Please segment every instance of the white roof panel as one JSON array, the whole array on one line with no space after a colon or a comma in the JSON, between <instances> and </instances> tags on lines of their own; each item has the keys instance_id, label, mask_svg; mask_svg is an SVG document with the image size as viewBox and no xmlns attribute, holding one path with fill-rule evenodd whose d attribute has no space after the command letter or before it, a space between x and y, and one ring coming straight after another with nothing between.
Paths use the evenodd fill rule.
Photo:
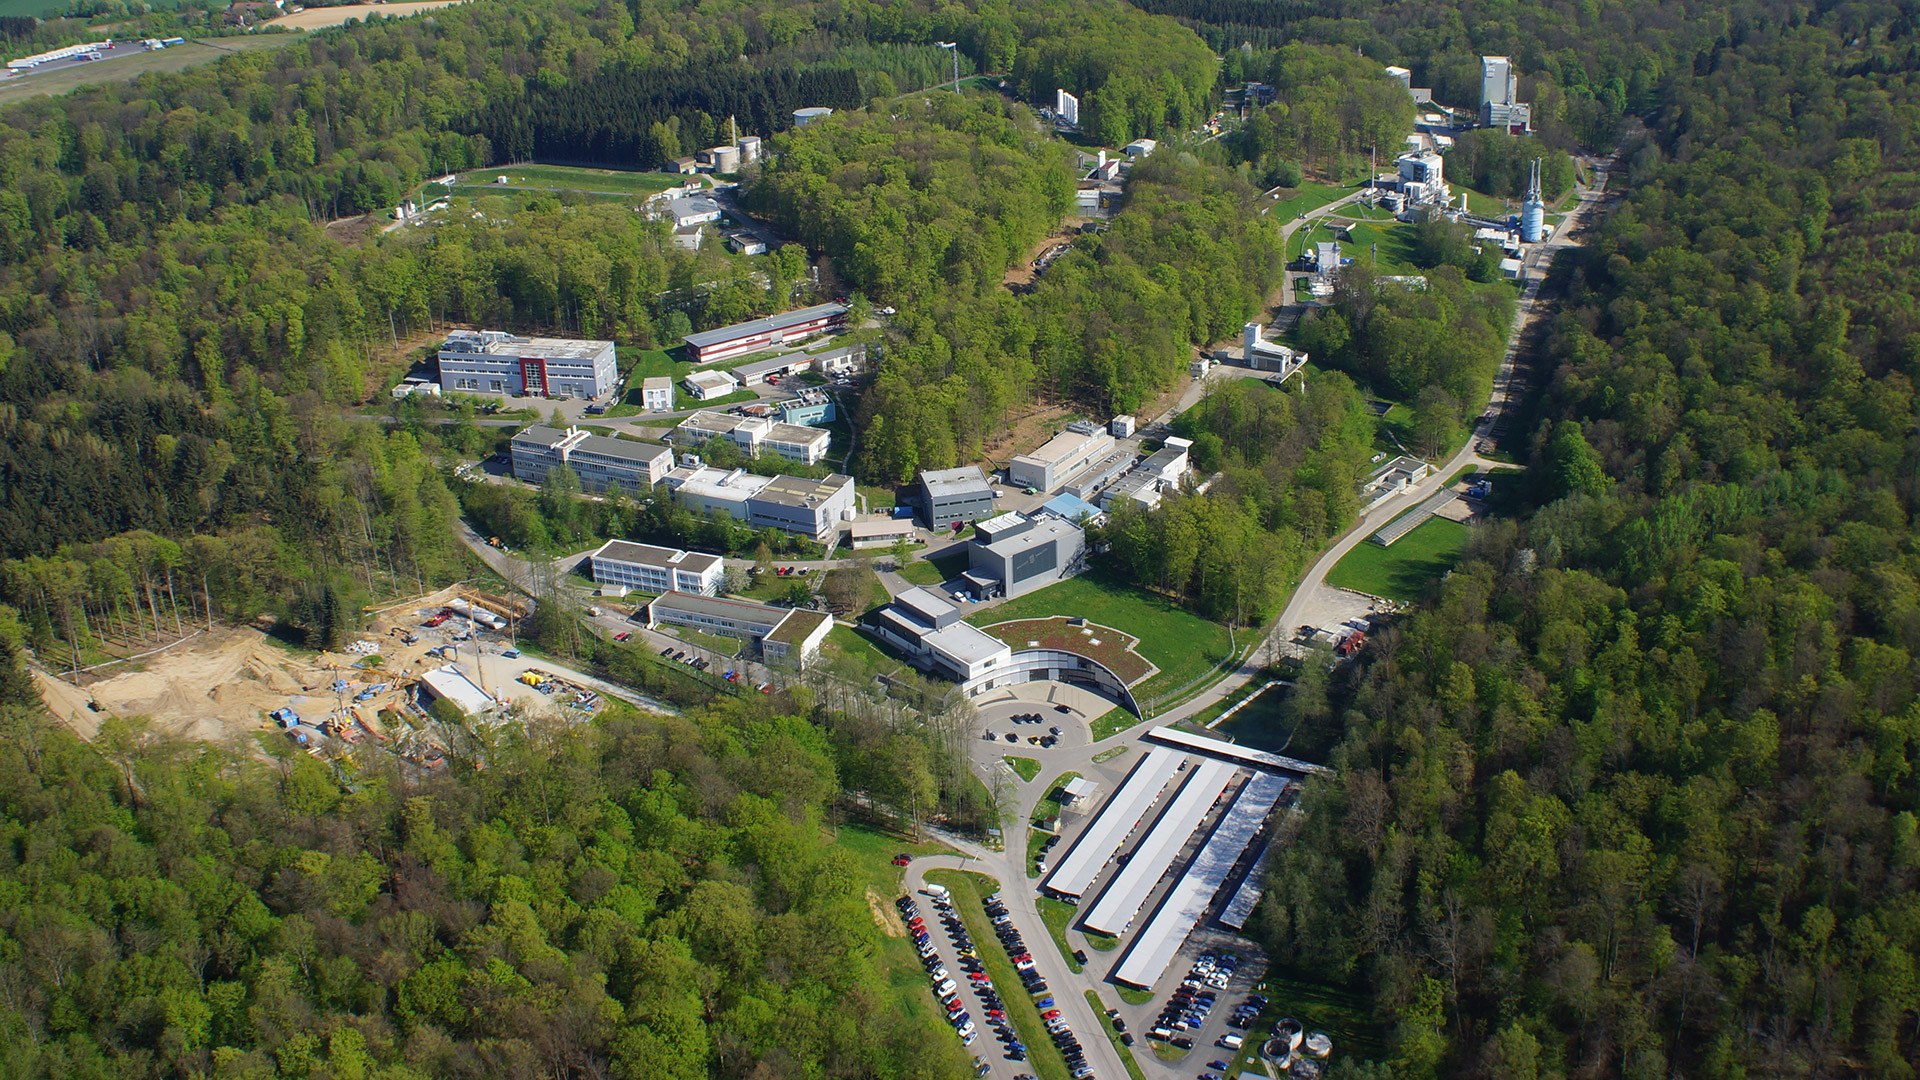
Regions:
<instances>
[{"instance_id":1,"label":"white roof panel","mask_svg":"<svg viewBox=\"0 0 1920 1080\"><path fill-rule=\"evenodd\" d=\"M1142 757L1133 770L1045 881L1045 888L1060 895L1078 897L1085 893L1112 858L1117 847L1133 830L1187 757L1169 748L1152 748Z\"/></svg>"},{"instance_id":2,"label":"white roof panel","mask_svg":"<svg viewBox=\"0 0 1920 1080\"><path fill-rule=\"evenodd\" d=\"M1261 849L1240 886L1219 918L1220 924L1235 930L1242 930L1254 911L1264 891L1266 866L1273 847L1269 844Z\"/></svg>"},{"instance_id":3,"label":"white roof panel","mask_svg":"<svg viewBox=\"0 0 1920 1080\"><path fill-rule=\"evenodd\" d=\"M1232 871L1292 781L1272 774L1256 774L1240 793L1182 879L1171 889L1157 912L1136 938L1114 973L1115 980L1149 989L1159 980Z\"/></svg>"},{"instance_id":4,"label":"white roof panel","mask_svg":"<svg viewBox=\"0 0 1920 1080\"><path fill-rule=\"evenodd\" d=\"M1159 880L1163 877L1238 769L1234 764L1205 759L1192 770L1188 780L1083 921L1086 928L1118 937L1129 927Z\"/></svg>"},{"instance_id":5,"label":"white roof panel","mask_svg":"<svg viewBox=\"0 0 1920 1080\"><path fill-rule=\"evenodd\" d=\"M1188 750L1238 761L1254 766L1303 774L1323 773L1328 771L1326 767L1309 763L1281 755L1241 746L1224 740L1198 735L1175 728L1163 726L1151 729L1148 733L1149 738Z\"/></svg>"}]
</instances>

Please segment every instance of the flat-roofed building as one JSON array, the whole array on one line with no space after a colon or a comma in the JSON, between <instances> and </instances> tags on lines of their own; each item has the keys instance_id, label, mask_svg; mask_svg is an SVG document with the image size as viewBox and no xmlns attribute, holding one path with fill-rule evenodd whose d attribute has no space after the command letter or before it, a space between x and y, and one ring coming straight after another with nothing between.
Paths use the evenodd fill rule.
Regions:
<instances>
[{"instance_id":1,"label":"flat-roofed building","mask_svg":"<svg viewBox=\"0 0 1920 1080\"><path fill-rule=\"evenodd\" d=\"M966 466L951 469L923 471L920 476L923 516L928 527L936 530L949 528L956 523L973 521L992 516L995 510L995 494L992 486L977 466Z\"/></svg>"},{"instance_id":2,"label":"flat-roofed building","mask_svg":"<svg viewBox=\"0 0 1920 1080\"><path fill-rule=\"evenodd\" d=\"M771 482L771 478L748 473L744 469L724 470L703 466L683 466L671 470L665 478L666 485L680 504L693 513L718 513L744 521L749 518L748 499Z\"/></svg>"},{"instance_id":3,"label":"flat-roofed building","mask_svg":"<svg viewBox=\"0 0 1920 1080\"><path fill-rule=\"evenodd\" d=\"M729 394L740 388L738 379L729 372L723 371L698 371L690 374L682 380L682 385L696 400L709 401Z\"/></svg>"},{"instance_id":4,"label":"flat-roofed building","mask_svg":"<svg viewBox=\"0 0 1920 1080\"><path fill-rule=\"evenodd\" d=\"M438 354L440 383L444 391L563 398L596 398L614 391L619 382L612 341L523 337L499 331L455 330L445 340Z\"/></svg>"},{"instance_id":5,"label":"flat-roofed building","mask_svg":"<svg viewBox=\"0 0 1920 1080\"><path fill-rule=\"evenodd\" d=\"M832 437L827 430L775 421L765 417L743 416L703 410L686 417L668 437L677 445L698 445L716 437L728 438L751 456L766 451L810 466L825 458Z\"/></svg>"},{"instance_id":6,"label":"flat-roofed building","mask_svg":"<svg viewBox=\"0 0 1920 1080\"><path fill-rule=\"evenodd\" d=\"M567 464L577 473L584 491L603 492L616 485L628 491L646 491L663 479L674 463L672 451L664 445L597 435L589 435L567 450Z\"/></svg>"},{"instance_id":7,"label":"flat-roofed building","mask_svg":"<svg viewBox=\"0 0 1920 1080\"><path fill-rule=\"evenodd\" d=\"M545 425L534 425L515 434L510 441L510 453L513 476L523 481L536 484L543 482L551 469L565 463L567 450L586 438L589 433L576 428L561 429Z\"/></svg>"},{"instance_id":8,"label":"flat-roofed building","mask_svg":"<svg viewBox=\"0 0 1920 1080\"><path fill-rule=\"evenodd\" d=\"M911 519L884 518L856 520L849 527L850 546L855 549L867 549L889 546L900 540L912 541L918 537L918 524Z\"/></svg>"},{"instance_id":9,"label":"flat-roofed building","mask_svg":"<svg viewBox=\"0 0 1920 1080\"><path fill-rule=\"evenodd\" d=\"M847 309L843 304L828 303L684 336L691 357L696 364L708 364L802 340L846 324Z\"/></svg>"},{"instance_id":10,"label":"flat-roofed building","mask_svg":"<svg viewBox=\"0 0 1920 1080\"><path fill-rule=\"evenodd\" d=\"M1130 501L1145 509L1152 509L1158 506L1162 497L1162 484L1154 473L1134 470L1121 477L1099 494L1099 505L1103 510L1114 512Z\"/></svg>"},{"instance_id":11,"label":"flat-roofed building","mask_svg":"<svg viewBox=\"0 0 1920 1080\"><path fill-rule=\"evenodd\" d=\"M825 543L837 529L844 516L854 506L855 486L852 477L841 474L831 474L824 479L816 480L787 476L776 476L747 499L748 522L755 527L772 527Z\"/></svg>"},{"instance_id":12,"label":"flat-roofed building","mask_svg":"<svg viewBox=\"0 0 1920 1080\"><path fill-rule=\"evenodd\" d=\"M792 610L784 620L760 641L764 662L771 666L794 668L803 668L817 658L819 650L833 624L831 616L821 612L805 610Z\"/></svg>"},{"instance_id":13,"label":"flat-roofed building","mask_svg":"<svg viewBox=\"0 0 1920 1080\"><path fill-rule=\"evenodd\" d=\"M642 379L642 408L646 411L658 412L671 411L673 407L673 383L671 378L666 376L650 376Z\"/></svg>"},{"instance_id":14,"label":"flat-roofed building","mask_svg":"<svg viewBox=\"0 0 1920 1080\"><path fill-rule=\"evenodd\" d=\"M757 386L767 382L769 376L782 377L807 370L813 366L813 360L808 354L796 351L743 364L731 369L745 387Z\"/></svg>"},{"instance_id":15,"label":"flat-roofed building","mask_svg":"<svg viewBox=\"0 0 1920 1080\"><path fill-rule=\"evenodd\" d=\"M530 483L542 483L552 469L564 464L576 473L584 490L603 491L616 484L627 490L645 491L664 478L672 465L672 452L660 444L595 435L578 428L559 429L536 424L516 434L509 444L514 477Z\"/></svg>"},{"instance_id":16,"label":"flat-roofed building","mask_svg":"<svg viewBox=\"0 0 1920 1080\"><path fill-rule=\"evenodd\" d=\"M1012 655L1009 645L962 621L957 607L927 589L916 586L901 593L892 603L874 614L871 626L884 640L902 651L915 666L963 683L985 675L1006 664Z\"/></svg>"},{"instance_id":17,"label":"flat-roofed building","mask_svg":"<svg viewBox=\"0 0 1920 1080\"><path fill-rule=\"evenodd\" d=\"M769 663L801 669L817 657L819 648L833 622L823 613L776 607L748 601L704 596L673 591L661 595L640 609L637 617L651 630L663 624L685 626L705 632L746 639L761 646L764 659Z\"/></svg>"},{"instance_id":18,"label":"flat-roofed building","mask_svg":"<svg viewBox=\"0 0 1920 1080\"><path fill-rule=\"evenodd\" d=\"M1013 457L1009 463L1008 474L1011 483L1049 493L1059 488L1071 477L1111 453L1115 444L1112 436L1103 427L1083 422L1076 422L1030 453Z\"/></svg>"},{"instance_id":19,"label":"flat-roofed building","mask_svg":"<svg viewBox=\"0 0 1920 1080\"><path fill-rule=\"evenodd\" d=\"M1018 596L1080 573L1085 567L1085 534L1077 525L1050 515L1030 518L1013 513L976 525L976 540L970 545L968 580L977 590L1008 597Z\"/></svg>"},{"instance_id":20,"label":"flat-roofed building","mask_svg":"<svg viewBox=\"0 0 1920 1080\"><path fill-rule=\"evenodd\" d=\"M653 593L679 592L709 596L717 595L724 576L724 564L719 556L612 539L589 556L591 574L597 584Z\"/></svg>"}]
</instances>

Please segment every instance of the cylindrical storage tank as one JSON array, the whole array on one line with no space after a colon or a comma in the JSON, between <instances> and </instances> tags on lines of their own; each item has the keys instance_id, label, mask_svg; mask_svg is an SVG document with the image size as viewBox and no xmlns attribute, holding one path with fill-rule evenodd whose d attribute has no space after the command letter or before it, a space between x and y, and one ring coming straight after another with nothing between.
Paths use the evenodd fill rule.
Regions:
<instances>
[{"instance_id":1,"label":"cylindrical storage tank","mask_svg":"<svg viewBox=\"0 0 1920 1080\"><path fill-rule=\"evenodd\" d=\"M1305 1048L1308 1054L1320 1059L1325 1059L1330 1055L1332 1048L1332 1042L1329 1036L1321 1032L1314 1032L1305 1039Z\"/></svg>"},{"instance_id":2,"label":"cylindrical storage tank","mask_svg":"<svg viewBox=\"0 0 1920 1080\"><path fill-rule=\"evenodd\" d=\"M718 173L728 173L737 172L740 165L741 153L738 147L730 146L714 147L711 152L714 171Z\"/></svg>"},{"instance_id":3,"label":"cylindrical storage tank","mask_svg":"<svg viewBox=\"0 0 1920 1080\"><path fill-rule=\"evenodd\" d=\"M1530 200L1523 205L1521 220L1521 239L1527 243L1537 243L1542 240L1544 232L1544 206L1540 201Z\"/></svg>"},{"instance_id":4,"label":"cylindrical storage tank","mask_svg":"<svg viewBox=\"0 0 1920 1080\"><path fill-rule=\"evenodd\" d=\"M1276 1039L1284 1041L1289 1051L1296 1050L1301 1046L1303 1035L1303 1026L1300 1021L1292 1018L1284 1018L1276 1022L1273 1032Z\"/></svg>"}]
</instances>

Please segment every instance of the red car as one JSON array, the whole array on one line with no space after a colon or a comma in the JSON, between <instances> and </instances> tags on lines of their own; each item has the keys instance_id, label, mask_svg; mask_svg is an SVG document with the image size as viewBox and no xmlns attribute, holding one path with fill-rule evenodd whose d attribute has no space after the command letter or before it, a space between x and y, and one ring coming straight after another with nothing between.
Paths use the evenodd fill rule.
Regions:
<instances>
[{"instance_id":1,"label":"red car","mask_svg":"<svg viewBox=\"0 0 1920 1080\"><path fill-rule=\"evenodd\" d=\"M1046 1010L1041 1014L1042 1020L1052 1020L1058 1018L1061 1014L1058 1009Z\"/></svg>"},{"instance_id":2,"label":"red car","mask_svg":"<svg viewBox=\"0 0 1920 1080\"><path fill-rule=\"evenodd\" d=\"M909 865L911 860L911 855L907 853L897 854L892 860L893 865L903 867Z\"/></svg>"},{"instance_id":3,"label":"red car","mask_svg":"<svg viewBox=\"0 0 1920 1080\"><path fill-rule=\"evenodd\" d=\"M947 1011L951 1014L959 1012L964 1006L957 997L947 1003Z\"/></svg>"},{"instance_id":4,"label":"red car","mask_svg":"<svg viewBox=\"0 0 1920 1080\"><path fill-rule=\"evenodd\" d=\"M614 641L623 643L629 641L633 636L631 632L623 631L614 636Z\"/></svg>"}]
</instances>

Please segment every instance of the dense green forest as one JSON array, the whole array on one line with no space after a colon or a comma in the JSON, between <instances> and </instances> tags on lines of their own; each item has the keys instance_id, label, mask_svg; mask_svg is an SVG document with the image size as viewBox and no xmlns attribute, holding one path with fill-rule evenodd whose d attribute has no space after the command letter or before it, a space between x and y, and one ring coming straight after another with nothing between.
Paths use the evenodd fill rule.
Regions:
<instances>
[{"instance_id":1,"label":"dense green forest","mask_svg":"<svg viewBox=\"0 0 1920 1080\"><path fill-rule=\"evenodd\" d=\"M1466 560L1336 693L1340 778L1313 791L1278 864L1262 930L1284 963L1341 968L1397 1026L1392 1076L1911 1076L1920 1053L1920 921L1915 918L1917 612L1914 283L1913 212L1920 42L1891 6L1774 15L1745 9L1718 41L1710 12L1688 26L1710 34L1698 55L1649 59L1668 73L1648 130L1622 143L1626 198L1569 276L1572 292L1549 337L1550 376L1528 451L1536 514L1478 530Z\"/></svg>"},{"instance_id":2,"label":"dense green forest","mask_svg":"<svg viewBox=\"0 0 1920 1080\"><path fill-rule=\"evenodd\" d=\"M1278 282L1282 269L1277 230L1255 211L1256 192L1227 170L1167 154L1134 167L1124 208L1103 232L1077 235L1028 292L1016 295L1002 285L1002 272L1023 261L1071 205L1071 175L1061 149L994 98L935 96L891 115L838 116L781 137L779 158L752 187L748 200L830 257L855 287L900 303L896 339L861 406L864 478L901 483L919 471L982 457L986 440L1035 399L1072 402L1102 413L1127 412L1183 376L1194 346L1232 336Z\"/></svg>"},{"instance_id":3,"label":"dense green forest","mask_svg":"<svg viewBox=\"0 0 1920 1080\"><path fill-rule=\"evenodd\" d=\"M954 1078L966 1069L961 1047L940 1022L883 989L881 940L854 855L836 845L825 815L840 786L832 738L808 719L773 714L756 696L672 718L609 714L591 726L533 721L496 732L481 771L459 756L430 779L403 775L370 756L348 787L310 756L293 751L271 763L154 737L137 722L109 721L91 747L25 713L10 685L1 767L0 968L12 990L0 1012L0 1071L10 1077L259 1076L426 1078L586 1075L658 1079L716 1076Z\"/></svg>"}]
</instances>

